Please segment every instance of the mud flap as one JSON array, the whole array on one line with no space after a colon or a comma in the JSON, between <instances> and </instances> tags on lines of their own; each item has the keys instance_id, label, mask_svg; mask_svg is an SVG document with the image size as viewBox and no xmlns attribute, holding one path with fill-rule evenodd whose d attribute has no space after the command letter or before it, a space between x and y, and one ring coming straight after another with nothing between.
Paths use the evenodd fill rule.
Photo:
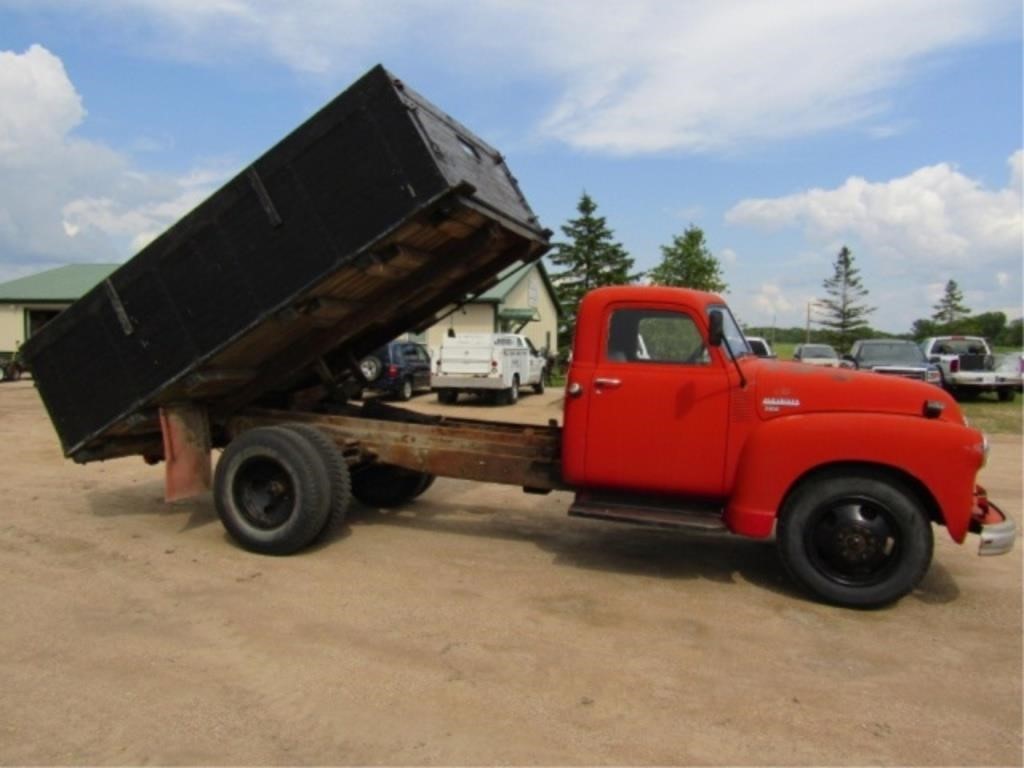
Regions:
<instances>
[{"instance_id":1,"label":"mud flap","mask_svg":"<svg viewBox=\"0 0 1024 768\"><path fill-rule=\"evenodd\" d=\"M165 462L165 501L171 502L191 498L208 491L211 486L211 443L209 423L205 408L190 403L161 407L159 411Z\"/></svg>"}]
</instances>

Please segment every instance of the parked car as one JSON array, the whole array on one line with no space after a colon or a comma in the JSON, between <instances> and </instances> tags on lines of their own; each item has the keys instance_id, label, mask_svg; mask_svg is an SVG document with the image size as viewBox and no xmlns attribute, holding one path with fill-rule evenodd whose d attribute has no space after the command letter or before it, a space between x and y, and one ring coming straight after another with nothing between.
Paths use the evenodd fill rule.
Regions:
<instances>
[{"instance_id":1,"label":"parked car","mask_svg":"<svg viewBox=\"0 0 1024 768\"><path fill-rule=\"evenodd\" d=\"M926 338L921 344L921 348L927 359L938 366L944 387L956 396L971 396L985 392L995 392L1001 401L1012 401L1018 389L1014 382L1001 379L996 373L994 357L985 339L975 336L952 335Z\"/></svg>"},{"instance_id":2,"label":"parked car","mask_svg":"<svg viewBox=\"0 0 1024 768\"><path fill-rule=\"evenodd\" d=\"M766 339L760 337L746 336L745 338L750 349L755 356L765 358L776 358L777 356Z\"/></svg>"},{"instance_id":3,"label":"parked car","mask_svg":"<svg viewBox=\"0 0 1024 768\"><path fill-rule=\"evenodd\" d=\"M1024 391L1024 353L1020 352L1005 354L995 356L995 373L999 382L1016 386L1018 392Z\"/></svg>"},{"instance_id":4,"label":"parked car","mask_svg":"<svg viewBox=\"0 0 1024 768\"><path fill-rule=\"evenodd\" d=\"M516 334L461 333L444 339L431 383L432 388L437 391L439 401L446 404L455 404L461 392L490 395L500 404L517 403L521 387L530 386L539 394L544 392L544 372L547 362L526 337Z\"/></svg>"},{"instance_id":5,"label":"parked car","mask_svg":"<svg viewBox=\"0 0 1024 768\"><path fill-rule=\"evenodd\" d=\"M415 391L430 388L431 359L426 347L419 343L400 341L393 341L360 360L360 369L366 381L364 389L383 393L404 401L409 400Z\"/></svg>"},{"instance_id":6,"label":"parked car","mask_svg":"<svg viewBox=\"0 0 1024 768\"><path fill-rule=\"evenodd\" d=\"M828 367L840 367L840 359L838 354L832 346L825 344L800 344L795 348L794 355L794 360L813 365Z\"/></svg>"},{"instance_id":7,"label":"parked car","mask_svg":"<svg viewBox=\"0 0 1024 768\"><path fill-rule=\"evenodd\" d=\"M894 339L871 339L854 341L850 353L843 358L857 369L868 370L882 374L921 380L940 386L942 382L938 367L927 360L920 348L913 341Z\"/></svg>"}]
</instances>

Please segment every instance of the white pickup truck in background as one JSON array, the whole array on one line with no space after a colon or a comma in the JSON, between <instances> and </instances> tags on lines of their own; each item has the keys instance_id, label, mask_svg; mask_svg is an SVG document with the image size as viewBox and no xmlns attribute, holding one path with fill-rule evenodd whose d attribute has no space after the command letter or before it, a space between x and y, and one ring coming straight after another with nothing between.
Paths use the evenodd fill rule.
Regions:
<instances>
[{"instance_id":1,"label":"white pickup truck in background","mask_svg":"<svg viewBox=\"0 0 1024 768\"><path fill-rule=\"evenodd\" d=\"M431 388L436 391L440 402L449 404L456 403L460 392L489 393L500 404L511 404L517 402L521 387L531 386L538 395L544 391L544 370L546 362L526 337L516 334L494 334L464 333L444 338L431 380Z\"/></svg>"},{"instance_id":2,"label":"white pickup truck in background","mask_svg":"<svg viewBox=\"0 0 1024 768\"><path fill-rule=\"evenodd\" d=\"M957 397L971 396L985 392L995 392L1001 401L1013 401L1018 384L996 373L993 355L985 339L980 337L954 335L927 338L920 345L927 359L940 368L943 386Z\"/></svg>"}]
</instances>

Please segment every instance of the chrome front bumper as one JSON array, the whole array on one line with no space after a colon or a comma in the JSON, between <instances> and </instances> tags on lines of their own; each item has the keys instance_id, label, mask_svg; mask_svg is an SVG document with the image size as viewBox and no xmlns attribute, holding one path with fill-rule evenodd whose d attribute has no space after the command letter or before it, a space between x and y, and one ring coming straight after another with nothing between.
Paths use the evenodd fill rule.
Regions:
<instances>
[{"instance_id":1,"label":"chrome front bumper","mask_svg":"<svg viewBox=\"0 0 1024 768\"><path fill-rule=\"evenodd\" d=\"M1012 551L1017 535L1017 528L1015 522L1004 514L996 505L989 501L984 489L978 486L975 492L975 504L972 516L970 531L980 535L980 542L978 552L979 556L988 556L1005 554Z\"/></svg>"}]
</instances>

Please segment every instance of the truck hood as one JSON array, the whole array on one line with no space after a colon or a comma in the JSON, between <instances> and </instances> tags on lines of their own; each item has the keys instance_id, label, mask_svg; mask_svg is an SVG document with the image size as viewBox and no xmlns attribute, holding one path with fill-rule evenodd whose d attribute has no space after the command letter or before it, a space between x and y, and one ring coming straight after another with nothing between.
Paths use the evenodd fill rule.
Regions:
<instances>
[{"instance_id":1,"label":"truck hood","mask_svg":"<svg viewBox=\"0 0 1024 768\"><path fill-rule=\"evenodd\" d=\"M922 416L926 401L941 402L945 408L939 418L962 424L963 418L957 405L950 395L934 385L919 381L842 368L824 368L797 363L756 359L742 361L744 373L753 392L759 415L765 419L797 414L827 412L856 412L898 414Z\"/></svg>"}]
</instances>

